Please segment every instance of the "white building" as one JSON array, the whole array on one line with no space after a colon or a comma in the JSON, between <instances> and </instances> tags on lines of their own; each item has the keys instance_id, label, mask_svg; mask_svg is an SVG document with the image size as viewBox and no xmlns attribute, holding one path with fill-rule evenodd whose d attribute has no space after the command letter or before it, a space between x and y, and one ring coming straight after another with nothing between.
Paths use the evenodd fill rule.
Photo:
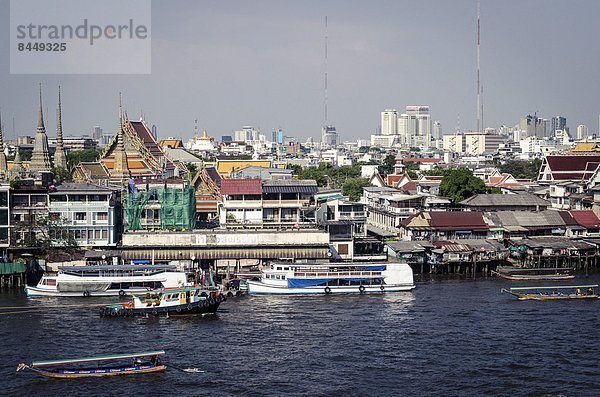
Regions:
<instances>
[{"instance_id":1,"label":"white building","mask_svg":"<svg viewBox=\"0 0 600 397\"><path fill-rule=\"evenodd\" d=\"M464 153L465 149L465 138L463 134L457 133L453 135L443 135L443 150L446 152L460 153Z\"/></svg>"},{"instance_id":2,"label":"white building","mask_svg":"<svg viewBox=\"0 0 600 397\"><path fill-rule=\"evenodd\" d=\"M589 131L587 126L582 124L577 126L577 140L582 140L587 138L589 134Z\"/></svg>"},{"instance_id":3,"label":"white building","mask_svg":"<svg viewBox=\"0 0 600 397\"><path fill-rule=\"evenodd\" d=\"M397 142L398 136L396 135L371 135L371 146L388 148L393 146Z\"/></svg>"},{"instance_id":4,"label":"white building","mask_svg":"<svg viewBox=\"0 0 600 397\"><path fill-rule=\"evenodd\" d=\"M437 141L438 140L442 139L443 134L442 130L442 126L440 121L435 121L433 124L433 139Z\"/></svg>"},{"instance_id":5,"label":"white building","mask_svg":"<svg viewBox=\"0 0 600 397\"><path fill-rule=\"evenodd\" d=\"M120 239L120 204L118 190L89 183L64 183L48 193L49 199L48 211L50 220L61 223L65 231L70 231L80 247L115 246Z\"/></svg>"},{"instance_id":6,"label":"white building","mask_svg":"<svg viewBox=\"0 0 600 397\"><path fill-rule=\"evenodd\" d=\"M406 113L400 115L398 119L398 133L400 137L400 142L404 145L412 147L420 147L425 148L429 147L431 139L431 119L429 106L412 105L410 106L406 106Z\"/></svg>"},{"instance_id":7,"label":"white building","mask_svg":"<svg viewBox=\"0 0 600 397\"><path fill-rule=\"evenodd\" d=\"M398 135L398 112L394 109L385 109L381 114L381 135Z\"/></svg>"},{"instance_id":8,"label":"white building","mask_svg":"<svg viewBox=\"0 0 600 397\"><path fill-rule=\"evenodd\" d=\"M335 127L330 125L322 127L322 132L321 147L324 148L336 147L338 144L338 135L337 131Z\"/></svg>"},{"instance_id":9,"label":"white building","mask_svg":"<svg viewBox=\"0 0 600 397\"><path fill-rule=\"evenodd\" d=\"M465 154L470 155L477 156L485 154L483 153L497 152L499 147L503 142L502 138L496 134L488 134L477 132L468 132L464 134L465 140Z\"/></svg>"}]
</instances>

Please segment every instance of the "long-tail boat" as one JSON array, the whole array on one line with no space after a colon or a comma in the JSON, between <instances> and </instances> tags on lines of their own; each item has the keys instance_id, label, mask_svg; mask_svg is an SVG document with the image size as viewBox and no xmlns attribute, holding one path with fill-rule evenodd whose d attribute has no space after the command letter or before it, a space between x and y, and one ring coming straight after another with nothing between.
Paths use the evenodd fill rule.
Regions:
<instances>
[{"instance_id":1,"label":"long-tail boat","mask_svg":"<svg viewBox=\"0 0 600 397\"><path fill-rule=\"evenodd\" d=\"M570 280L576 277L572 274L573 268L540 268L538 269L508 268L492 270L491 273L508 280L525 281L559 281Z\"/></svg>"},{"instance_id":2,"label":"long-tail boat","mask_svg":"<svg viewBox=\"0 0 600 397\"><path fill-rule=\"evenodd\" d=\"M502 289L501 292L506 292L516 297L520 300L561 300L584 299L599 299L597 292L598 284L592 285L558 286L539 286L517 287L506 289Z\"/></svg>"},{"instance_id":3,"label":"long-tail boat","mask_svg":"<svg viewBox=\"0 0 600 397\"><path fill-rule=\"evenodd\" d=\"M162 364L159 357L166 353L162 350L148 352L89 357L43 361L35 361L30 364L20 363L17 368L17 372L27 369L46 377L62 379L124 375L163 372L166 370L166 365ZM93 362L97 366L92 366Z\"/></svg>"}]
</instances>

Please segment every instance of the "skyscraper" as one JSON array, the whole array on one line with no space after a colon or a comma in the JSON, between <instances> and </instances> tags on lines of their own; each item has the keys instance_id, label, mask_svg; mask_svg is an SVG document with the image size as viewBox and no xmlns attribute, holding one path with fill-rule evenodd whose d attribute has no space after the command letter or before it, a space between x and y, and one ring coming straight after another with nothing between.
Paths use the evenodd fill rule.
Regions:
<instances>
[{"instance_id":1,"label":"skyscraper","mask_svg":"<svg viewBox=\"0 0 600 397\"><path fill-rule=\"evenodd\" d=\"M336 147L338 143L338 135L337 131L335 127L330 125L322 127L322 133L321 148L329 148Z\"/></svg>"},{"instance_id":2,"label":"skyscraper","mask_svg":"<svg viewBox=\"0 0 600 397\"><path fill-rule=\"evenodd\" d=\"M550 134L555 134L553 133L557 130L568 130L566 118L561 116L556 116L551 119L551 129Z\"/></svg>"},{"instance_id":3,"label":"skyscraper","mask_svg":"<svg viewBox=\"0 0 600 397\"><path fill-rule=\"evenodd\" d=\"M381 114L381 135L398 135L398 112L394 109L385 109Z\"/></svg>"},{"instance_id":4,"label":"skyscraper","mask_svg":"<svg viewBox=\"0 0 600 397\"><path fill-rule=\"evenodd\" d=\"M429 147L431 136L431 125L430 110L429 106L418 106L413 105L409 106L406 106L406 113L400 115L398 119L398 133L400 136L400 142L404 145L412 147Z\"/></svg>"},{"instance_id":5,"label":"skyscraper","mask_svg":"<svg viewBox=\"0 0 600 397\"><path fill-rule=\"evenodd\" d=\"M442 126L440 121L435 121L433 124L433 138L434 140L438 140L442 139L443 134L442 131Z\"/></svg>"}]
</instances>

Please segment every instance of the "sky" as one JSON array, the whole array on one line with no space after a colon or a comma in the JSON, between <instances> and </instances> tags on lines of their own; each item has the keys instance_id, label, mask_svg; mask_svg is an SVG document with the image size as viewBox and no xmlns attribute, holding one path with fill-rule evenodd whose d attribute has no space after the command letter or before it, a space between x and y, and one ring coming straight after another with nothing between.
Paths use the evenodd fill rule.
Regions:
<instances>
[{"instance_id":1,"label":"sky","mask_svg":"<svg viewBox=\"0 0 600 397\"><path fill-rule=\"evenodd\" d=\"M0 57L0 105L6 138L12 139L16 135L34 135L37 122L38 82L43 85L48 135L54 136L58 85L62 87L63 128L65 135L89 134L96 124L109 133L116 131L118 120L118 92L122 92L124 106L132 120L144 113L148 123L157 125L159 138L176 137L188 140L194 134L194 122L218 139L246 125L255 126L269 137L271 130L281 128L287 136L294 136L303 142L310 136L319 141L321 127L324 123L325 15L328 19L328 123L336 126L342 140L368 139L380 124L380 112L388 107L402 110L408 105L430 105L432 119L441 121L444 133L476 129L476 0L310 0L306 1L272 0L153 0L152 5L152 73L147 75L11 75L8 56ZM522 116L536 112L541 117L565 116L572 132L580 124L588 125L591 133L598 132L600 80L600 47L599 0L481 0L481 79L483 87L484 121L485 127L514 126ZM9 0L0 0L0 54L9 53Z\"/></svg>"}]
</instances>

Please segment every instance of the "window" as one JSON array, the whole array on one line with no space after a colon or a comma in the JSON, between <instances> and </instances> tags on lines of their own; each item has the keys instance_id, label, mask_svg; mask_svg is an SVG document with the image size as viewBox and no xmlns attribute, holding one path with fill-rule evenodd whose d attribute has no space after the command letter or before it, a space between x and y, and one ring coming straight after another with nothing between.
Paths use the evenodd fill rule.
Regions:
<instances>
[{"instance_id":1,"label":"window","mask_svg":"<svg viewBox=\"0 0 600 397\"><path fill-rule=\"evenodd\" d=\"M342 255L347 255L348 253L348 244L339 244L338 247L338 253Z\"/></svg>"},{"instance_id":2,"label":"window","mask_svg":"<svg viewBox=\"0 0 600 397\"><path fill-rule=\"evenodd\" d=\"M76 212L75 215L75 220L80 221L86 220L87 216L88 215L84 212Z\"/></svg>"},{"instance_id":3,"label":"window","mask_svg":"<svg viewBox=\"0 0 600 397\"><path fill-rule=\"evenodd\" d=\"M0 207L7 207L8 205L8 192L4 191L3 191L1 192L0 193Z\"/></svg>"},{"instance_id":4,"label":"window","mask_svg":"<svg viewBox=\"0 0 600 397\"><path fill-rule=\"evenodd\" d=\"M97 220L101 220L104 221L108 220L108 213L106 212L98 212L97 215Z\"/></svg>"}]
</instances>

